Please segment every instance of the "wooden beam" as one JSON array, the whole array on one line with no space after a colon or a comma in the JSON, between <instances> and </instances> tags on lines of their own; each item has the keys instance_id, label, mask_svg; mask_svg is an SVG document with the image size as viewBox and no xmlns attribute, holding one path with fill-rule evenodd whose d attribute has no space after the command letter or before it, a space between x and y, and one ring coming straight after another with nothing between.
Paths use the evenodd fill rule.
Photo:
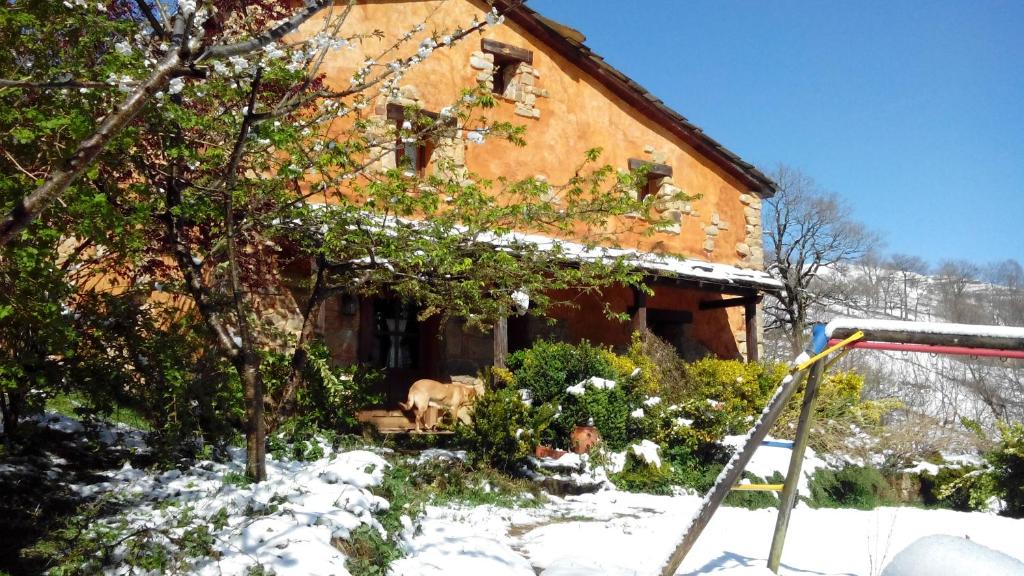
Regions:
<instances>
[{"instance_id":1,"label":"wooden beam","mask_svg":"<svg viewBox=\"0 0 1024 576\"><path fill-rule=\"evenodd\" d=\"M501 316L495 323L493 329L493 366L500 368L506 368L506 359L508 355L508 322L507 317Z\"/></svg>"},{"instance_id":2,"label":"wooden beam","mask_svg":"<svg viewBox=\"0 0 1024 576\"><path fill-rule=\"evenodd\" d=\"M647 329L647 294L639 288L633 287L634 304L631 309L632 319L632 329L635 331L641 331Z\"/></svg>"},{"instance_id":3,"label":"wooden beam","mask_svg":"<svg viewBox=\"0 0 1024 576\"><path fill-rule=\"evenodd\" d=\"M802 472L802 465L807 444L808 434L812 423L813 409L818 386L823 373L823 362L819 361L812 366L806 383L800 416L792 450L790 462L782 493L780 497L779 512L767 563L770 570L778 575L782 552L791 514L797 495L797 489Z\"/></svg>"},{"instance_id":4,"label":"wooden beam","mask_svg":"<svg viewBox=\"0 0 1024 576\"><path fill-rule=\"evenodd\" d=\"M747 363L753 363L759 361L759 336L757 324L757 302L749 302L744 304L746 337L747 357ZM757 300L761 300L758 295Z\"/></svg>"},{"instance_id":5,"label":"wooden beam","mask_svg":"<svg viewBox=\"0 0 1024 576\"><path fill-rule=\"evenodd\" d=\"M673 175L673 170L671 166L664 164L651 162L634 158L630 158L627 162L629 170L634 171L646 166L649 167L647 174L651 178L670 177Z\"/></svg>"},{"instance_id":6,"label":"wooden beam","mask_svg":"<svg viewBox=\"0 0 1024 576\"><path fill-rule=\"evenodd\" d=\"M527 49L490 39L481 39L481 50L485 53L494 54L496 63L502 61L509 62L509 61L522 62L531 65L533 64L533 52Z\"/></svg>"},{"instance_id":7,"label":"wooden beam","mask_svg":"<svg viewBox=\"0 0 1024 576\"><path fill-rule=\"evenodd\" d=\"M759 294L735 298L701 301L699 305L699 310L710 310L727 308L741 306L755 305L761 302L763 296Z\"/></svg>"}]
</instances>

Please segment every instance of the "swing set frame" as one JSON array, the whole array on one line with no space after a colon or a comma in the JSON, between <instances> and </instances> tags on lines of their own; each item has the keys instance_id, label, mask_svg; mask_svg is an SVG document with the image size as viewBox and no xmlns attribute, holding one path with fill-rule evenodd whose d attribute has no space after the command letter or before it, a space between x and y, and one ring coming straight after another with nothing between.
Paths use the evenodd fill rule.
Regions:
<instances>
[{"instance_id":1,"label":"swing set frame","mask_svg":"<svg viewBox=\"0 0 1024 576\"><path fill-rule=\"evenodd\" d=\"M855 349L886 350L935 354L1024 359L1024 327L989 326L962 324L840 318L828 323L824 328L828 343L823 350L794 366L784 379L750 431L742 448L734 454L715 482L662 571L662 576L673 576L685 557L730 491L735 489L745 467L801 383L806 381L799 419L786 478L781 490L779 510L767 564L774 573L778 572L791 514L795 501L818 386L824 373L842 356ZM748 489L778 490L778 485L767 485Z\"/></svg>"}]
</instances>

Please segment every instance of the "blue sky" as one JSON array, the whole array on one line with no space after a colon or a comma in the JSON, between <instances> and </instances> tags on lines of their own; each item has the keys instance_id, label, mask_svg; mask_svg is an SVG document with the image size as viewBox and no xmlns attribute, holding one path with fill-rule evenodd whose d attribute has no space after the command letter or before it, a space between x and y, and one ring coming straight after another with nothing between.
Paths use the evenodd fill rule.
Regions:
<instances>
[{"instance_id":1,"label":"blue sky","mask_svg":"<svg viewBox=\"0 0 1024 576\"><path fill-rule=\"evenodd\" d=\"M854 2L721 0L530 0L529 6L584 33L590 47L743 158L768 170L780 162L800 169L848 201L856 218L884 236L886 251L919 255L934 264L947 258L985 263L1009 258L1024 259L1024 0Z\"/></svg>"}]
</instances>

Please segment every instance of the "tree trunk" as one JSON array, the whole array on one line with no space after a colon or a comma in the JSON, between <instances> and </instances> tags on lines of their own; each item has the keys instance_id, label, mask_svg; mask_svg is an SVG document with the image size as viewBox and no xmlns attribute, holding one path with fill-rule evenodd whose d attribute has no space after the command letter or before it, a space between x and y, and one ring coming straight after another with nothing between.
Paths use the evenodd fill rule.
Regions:
<instances>
[{"instance_id":1,"label":"tree trunk","mask_svg":"<svg viewBox=\"0 0 1024 576\"><path fill-rule=\"evenodd\" d=\"M4 438L6 446L9 448L13 439L16 435L17 431L18 417L14 397L5 391L0 394L0 410L2 414L4 426Z\"/></svg>"},{"instance_id":2,"label":"tree trunk","mask_svg":"<svg viewBox=\"0 0 1024 576\"><path fill-rule=\"evenodd\" d=\"M247 452L246 473L250 480L258 482L266 479L265 455L266 449L266 426L264 416L264 384L259 372L259 357L255 354L248 351L242 355L243 360L235 366L243 383L244 398L246 414L245 425Z\"/></svg>"}]
</instances>

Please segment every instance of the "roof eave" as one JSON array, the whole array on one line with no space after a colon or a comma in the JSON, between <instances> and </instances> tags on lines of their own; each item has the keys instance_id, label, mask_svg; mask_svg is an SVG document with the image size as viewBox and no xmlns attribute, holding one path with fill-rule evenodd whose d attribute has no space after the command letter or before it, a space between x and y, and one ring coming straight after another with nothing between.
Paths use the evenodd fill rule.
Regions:
<instances>
[{"instance_id":1,"label":"roof eave","mask_svg":"<svg viewBox=\"0 0 1024 576\"><path fill-rule=\"evenodd\" d=\"M773 196L777 189L776 184L767 176L707 135L703 131L620 71L609 64L583 44L582 35L559 32L556 26L561 26L519 2L511 0L489 0L503 11L508 18L551 47L609 88L613 93L658 123L739 181L751 191L765 197Z\"/></svg>"}]
</instances>

